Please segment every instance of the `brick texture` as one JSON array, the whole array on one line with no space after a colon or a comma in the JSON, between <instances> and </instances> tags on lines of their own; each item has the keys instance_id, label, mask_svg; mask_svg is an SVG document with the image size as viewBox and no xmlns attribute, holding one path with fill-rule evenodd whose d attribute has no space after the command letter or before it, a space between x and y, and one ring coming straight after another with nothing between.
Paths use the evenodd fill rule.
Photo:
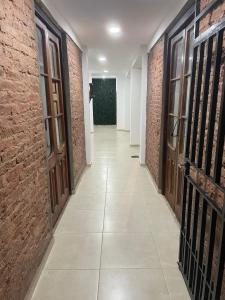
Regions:
<instances>
[{"instance_id":1,"label":"brick texture","mask_svg":"<svg viewBox=\"0 0 225 300\"><path fill-rule=\"evenodd\" d=\"M22 299L46 248L50 237L49 203L48 194L48 184L45 149L44 127L41 101L39 95L39 77L35 36L35 27L32 0L0 0L0 7L0 127L0 299L9 300Z\"/></svg>"},{"instance_id":2,"label":"brick texture","mask_svg":"<svg viewBox=\"0 0 225 300\"><path fill-rule=\"evenodd\" d=\"M72 134L74 166L75 174L75 178L76 184L79 179L86 164L85 141L84 118L83 93L82 68L82 54L79 48L73 42L70 37L67 37L68 59L69 66L70 88L71 111L72 119Z\"/></svg>"},{"instance_id":3,"label":"brick texture","mask_svg":"<svg viewBox=\"0 0 225 300\"><path fill-rule=\"evenodd\" d=\"M156 183L158 186L159 180L159 160L160 138L161 119L162 101L162 95L163 73L163 62L164 42L164 38L161 38L157 43L151 50L148 61L148 86L147 109L146 134L146 164Z\"/></svg>"}]
</instances>

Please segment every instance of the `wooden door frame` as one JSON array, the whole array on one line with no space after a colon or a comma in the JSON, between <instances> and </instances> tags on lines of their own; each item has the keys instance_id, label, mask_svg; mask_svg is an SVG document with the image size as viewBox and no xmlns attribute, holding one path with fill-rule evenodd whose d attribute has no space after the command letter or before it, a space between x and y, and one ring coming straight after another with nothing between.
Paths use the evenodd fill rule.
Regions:
<instances>
[{"instance_id":1,"label":"wooden door frame","mask_svg":"<svg viewBox=\"0 0 225 300\"><path fill-rule=\"evenodd\" d=\"M67 48L67 36L63 29L60 27L51 15L45 5L39 0L35 0L35 16L39 18L54 35L59 39L60 45L59 44L60 52L61 69L62 85L62 90L64 102L65 127L65 132L67 151L68 181L69 179L69 194L73 194L75 191L75 177L73 165L73 155L72 132L71 108L70 93L70 89L69 70Z\"/></svg>"},{"instance_id":2,"label":"wooden door frame","mask_svg":"<svg viewBox=\"0 0 225 300\"><path fill-rule=\"evenodd\" d=\"M195 8L194 1L190 0L181 11L175 19L167 29L164 35L164 41L163 74L162 100L161 120L162 120L160 131L160 139L159 162L159 179L158 188L159 192L165 195L165 174L166 168L165 163L167 152L167 127L168 117L167 119L169 99L168 95L169 91L170 67L171 60L170 53L171 39L177 34L185 28L190 22L194 20L195 12Z\"/></svg>"}]
</instances>

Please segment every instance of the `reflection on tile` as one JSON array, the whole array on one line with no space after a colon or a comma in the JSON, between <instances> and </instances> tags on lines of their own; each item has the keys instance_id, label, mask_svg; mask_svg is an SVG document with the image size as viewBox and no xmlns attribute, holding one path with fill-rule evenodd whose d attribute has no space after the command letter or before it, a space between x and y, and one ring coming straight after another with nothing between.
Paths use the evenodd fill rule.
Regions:
<instances>
[{"instance_id":1,"label":"reflection on tile","mask_svg":"<svg viewBox=\"0 0 225 300\"><path fill-rule=\"evenodd\" d=\"M166 286L162 271L159 269L114 269L110 270L101 270L100 273L99 300L151 300L169 300L169 295Z\"/></svg>"},{"instance_id":2,"label":"reflection on tile","mask_svg":"<svg viewBox=\"0 0 225 300\"><path fill-rule=\"evenodd\" d=\"M113 234L109 233L103 235L102 258L101 263L102 269L109 268L159 268L160 264L158 254L155 245L154 241L151 234L123 234L119 233Z\"/></svg>"},{"instance_id":3,"label":"reflection on tile","mask_svg":"<svg viewBox=\"0 0 225 300\"><path fill-rule=\"evenodd\" d=\"M96 300L97 296L98 282L99 272L94 270L44 270L41 276L33 296L32 300L63 300L61 299L70 300Z\"/></svg>"},{"instance_id":4,"label":"reflection on tile","mask_svg":"<svg viewBox=\"0 0 225 300\"><path fill-rule=\"evenodd\" d=\"M133 233L138 232L146 233L151 232L151 221L147 212L148 211L139 210L133 209L135 208L131 208L129 209L117 210L107 209L106 209L105 213L104 228L104 232L129 232Z\"/></svg>"},{"instance_id":5,"label":"reflection on tile","mask_svg":"<svg viewBox=\"0 0 225 300\"><path fill-rule=\"evenodd\" d=\"M62 233L95 233L102 232L103 226L103 211L99 210L73 210L75 211L66 210L61 219L56 229L55 233L56 235Z\"/></svg>"},{"instance_id":6,"label":"reflection on tile","mask_svg":"<svg viewBox=\"0 0 225 300\"><path fill-rule=\"evenodd\" d=\"M49 255L46 265L46 269L98 269L100 265L101 246L102 236L101 234L88 234L82 235L66 234L62 234L56 237L51 253Z\"/></svg>"}]
</instances>

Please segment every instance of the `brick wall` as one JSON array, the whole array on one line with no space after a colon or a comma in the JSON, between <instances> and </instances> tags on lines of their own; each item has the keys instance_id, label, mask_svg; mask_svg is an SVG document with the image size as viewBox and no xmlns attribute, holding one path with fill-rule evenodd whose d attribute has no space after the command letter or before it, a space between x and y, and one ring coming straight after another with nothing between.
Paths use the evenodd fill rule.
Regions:
<instances>
[{"instance_id":1,"label":"brick wall","mask_svg":"<svg viewBox=\"0 0 225 300\"><path fill-rule=\"evenodd\" d=\"M85 142L84 119L83 94L82 69L82 54L79 48L74 43L69 36L67 37L68 59L69 66L70 86L71 113L72 117L72 130L73 152L74 159L75 181L77 182L86 164Z\"/></svg>"},{"instance_id":2,"label":"brick wall","mask_svg":"<svg viewBox=\"0 0 225 300\"><path fill-rule=\"evenodd\" d=\"M162 95L163 73L163 62L164 42L164 38L161 38L157 43L151 50L148 61L148 86L147 109L146 137L146 164L156 183L158 186L159 180L159 160L160 138L161 119L162 101Z\"/></svg>"},{"instance_id":3,"label":"brick wall","mask_svg":"<svg viewBox=\"0 0 225 300\"><path fill-rule=\"evenodd\" d=\"M37 58L33 9L33 0L0 0L0 7L0 124L0 299L5 300L22 299L50 238L50 224L48 216L49 209L48 190L48 182L45 155L45 144L42 109L39 93L39 75L37 63Z\"/></svg>"}]
</instances>

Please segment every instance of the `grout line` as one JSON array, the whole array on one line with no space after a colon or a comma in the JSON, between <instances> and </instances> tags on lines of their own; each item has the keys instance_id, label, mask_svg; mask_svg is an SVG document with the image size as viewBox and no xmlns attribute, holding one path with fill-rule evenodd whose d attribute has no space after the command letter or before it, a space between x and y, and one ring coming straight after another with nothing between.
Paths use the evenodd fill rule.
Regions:
<instances>
[{"instance_id":1,"label":"grout line","mask_svg":"<svg viewBox=\"0 0 225 300\"><path fill-rule=\"evenodd\" d=\"M173 270L178 268L174 267L170 267L162 268L161 266L157 267L137 267L131 266L133 267L105 267L100 269L103 270L143 270L161 270L162 272L162 269L171 269ZM46 268L48 269L44 269L44 271L99 271L99 268L69 268L71 269L63 268L64 269L60 268Z\"/></svg>"},{"instance_id":2,"label":"grout line","mask_svg":"<svg viewBox=\"0 0 225 300\"><path fill-rule=\"evenodd\" d=\"M159 246L155 238L154 233L152 237L155 245L155 246L158 256L159 260L159 264L160 264L163 277L164 281L168 294L169 298L171 298L171 296L167 281L165 276L164 269L163 264L162 266L161 258L159 250Z\"/></svg>"},{"instance_id":3,"label":"grout line","mask_svg":"<svg viewBox=\"0 0 225 300\"><path fill-rule=\"evenodd\" d=\"M101 247L100 254L100 258L99 275L98 279L97 296L97 300L99 299L99 295L100 281L100 275L102 263L102 256L103 242L103 238L104 228L105 220L106 204L107 191L108 175L108 166L107 168L106 182L105 193L105 201L104 208L103 219L102 236Z\"/></svg>"}]
</instances>

